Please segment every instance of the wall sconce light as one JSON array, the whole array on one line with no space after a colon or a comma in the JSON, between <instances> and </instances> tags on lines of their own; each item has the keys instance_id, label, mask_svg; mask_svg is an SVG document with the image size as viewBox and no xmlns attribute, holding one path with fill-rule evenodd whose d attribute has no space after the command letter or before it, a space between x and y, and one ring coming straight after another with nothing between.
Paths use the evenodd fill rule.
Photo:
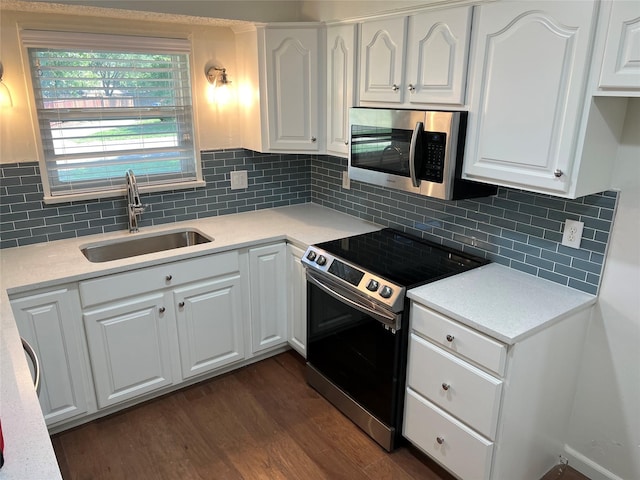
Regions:
<instances>
[{"instance_id":1,"label":"wall sconce light","mask_svg":"<svg viewBox=\"0 0 640 480\"><path fill-rule=\"evenodd\" d=\"M13 106L12 98L9 89L3 81L3 65L0 61L0 108L9 108Z\"/></svg>"},{"instance_id":2,"label":"wall sconce light","mask_svg":"<svg viewBox=\"0 0 640 480\"><path fill-rule=\"evenodd\" d=\"M208 93L209 101L213 103L214 102L220 105L224 105L228 103L231 98L231 94L229 86L232 82L228 80L228 77L226 72L226 68L211 67L206 70L207 80L209 84Z\"/></svg>"}]
</instances>

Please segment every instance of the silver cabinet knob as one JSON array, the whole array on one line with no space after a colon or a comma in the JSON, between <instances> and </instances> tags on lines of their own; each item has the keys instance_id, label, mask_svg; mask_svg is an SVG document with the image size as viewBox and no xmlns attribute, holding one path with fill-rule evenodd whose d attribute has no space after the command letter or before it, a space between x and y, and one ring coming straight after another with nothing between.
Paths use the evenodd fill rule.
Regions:
<instances>
[{"instance_id":1,"label":"silver cabinet knob","mask_svg":"<svg viewBox=\"0 0 640 480\"><path fill-rule=\"evenodd\" d=\"M395 93L396 92L399 90L399 87L395 84L392 85L392 89Z\"/></svg>"},{"instance_id":2,"label":"silver cabinet knob","mask_svg":"<svg viewBox=\"0 0 640 480\"><path fill-rule=\"evenodd\" d=\"M554 172L554 176L557 178L559 178L564 174L562 170L560 169L556 169Z\"/></svg>"},{"instance_id":3,"label":"silver cabinet knob","mask_svg":"<svg viewBox=\"0 0 640 480\"><path fill-rule=\"evenodd\" d=\"M448 384L444 382L443 381L442 386L441 384L443 390L448 391L450 388L450 384Z\"/></svg>"},{"instance_id":4,"label":"silver cabinet knob","mask_svg":"<svg viewBox=\"0 0 640 480\"><path fill-rule=\"evenodd\" d=\"M185 306L185 302L183 300L182 302L179 302L178 306L180 307L178 308L183 308Z\"/></svg>"},{"instance_id":5,"label":"silver cabinet knob","mask_svg":"<svg viewBox=\"0 0 640 480\"><path fill-rule=\"evenodd\" d=\"M171 281L172 279L172 275L166 275L165 279L167 280L165 281Z\"/></svg>"},{"instance_id":6,"label":"silver cabinet knob","mask_svg":"<svg viewBox=\"0 0 640 480\"><path fill-rule=\"evenodd\" d=\"M409 84L408 86L408 90L413 93L416 90L414 85L413 84Z\"/></svg>"},{"instance_id":7,"label":"silver cabinet knob","mask_svg":"<svg viewBox=\"0 0 640 480\"><path fill-rule=\"evenodd\" d=\"M160 313L164 313L166 310L166 308L164 307L159 307L159 311Z\"/></svg>"},{"instance_id":8,"label":"silver cabinet knob","mask_svg":"<svg viewBox=\"0 0 640 480\"><path fill-rule=\"evenodd\" d=\"M311 141L314 142L318 141L317 140L317 138L315 137L311 137Z\"/></svg>"},{"instance_id":9,"label":"silver cabinet knob","mask_svg":"<svg viewBox=\"0 0 640 480\"><path fill-rule=\"evenodd\" d=\"M447 336L446 334L446 339L448 342L452 342L454 340L454 336L449 334Z\"/></svg>"},{"instance_id":10,"label":"silver cabinet knob","mask_svg":"<svg viewBox=\"0 0 640 480\"><path fill-rule=\"evenodd\" d=\"M436 439L437 443L441 445L444 443L444 438L440 436L439 435Z\"/></svg>"}]
</instances>

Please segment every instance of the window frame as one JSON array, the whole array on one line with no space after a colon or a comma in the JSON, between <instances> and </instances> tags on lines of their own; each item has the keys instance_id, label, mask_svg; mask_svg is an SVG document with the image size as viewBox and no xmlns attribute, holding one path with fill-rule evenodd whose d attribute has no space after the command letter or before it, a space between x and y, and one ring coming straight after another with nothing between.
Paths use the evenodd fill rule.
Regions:
<instances>
[{"instance_id":1,"label":"window frame","mask_svg":"<svg viewBox=\"0 0 640 480\"><path fill-rule=\"evenodd\" d=\"M84 45L88 51L94 45L109 45L109 49L116 51L142 53L177 54L188 55L191 97L191 117L195 180L181 181L177 178L173 181L155 184L139 184L140 193L160 192L201 187L206 185L203 176L200 155L197 121L193 47L190 37L156 37L125 34L91 33L72 31L33 29L24 28L20 32L20 41L28 93L31 107L39 168L42 181L45 204L67 203L73 201L90 200L115 197L126 195L126 183L124 173L122 177L122 185L111 188L75 193L52 194L43 137L40 128L40 121L31 70L30 48L72 49L78 45Z\"/></svg>"}]
</instances>

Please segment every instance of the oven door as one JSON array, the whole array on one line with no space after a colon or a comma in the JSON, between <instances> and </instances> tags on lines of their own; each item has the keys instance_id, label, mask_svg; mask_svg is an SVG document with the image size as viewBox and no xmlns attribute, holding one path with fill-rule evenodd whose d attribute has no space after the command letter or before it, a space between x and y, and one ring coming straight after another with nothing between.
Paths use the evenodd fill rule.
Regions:
<instances>
[{"instance_id":1,"label":"oven door","mask_svg":"<svg viewBox=\"0 0 640 480\"><path fill-rule=\"evenodd\" d=\"M402 402L406 364L406 327L396 330L389 325L402 325L402 315L391 312L382 312L378 309L372 310L368 304L358 301L358 296L325 276L307 270L307 361L312 368L361 407L392 430L398 427L401 420ZM351 419L366 430L355 418ZM336 405L345 413L350 416L340 405Z\"/></svg>"}]
</instances>

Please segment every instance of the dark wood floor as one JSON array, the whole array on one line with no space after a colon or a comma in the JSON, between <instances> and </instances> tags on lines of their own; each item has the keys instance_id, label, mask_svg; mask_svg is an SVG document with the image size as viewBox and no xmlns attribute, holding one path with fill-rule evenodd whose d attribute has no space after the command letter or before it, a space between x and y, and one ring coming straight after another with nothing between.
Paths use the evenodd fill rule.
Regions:
<instances>
[{"instance_id":1,"label":"dark wood floor","mask_svg":"<svg viewBox=\"0 0 640 480\"><path fill-rule=\"evenodd\" d=\"M294 353L286 353L171 394L51 437L64 479L169 479L173 480L246 479L329 479L368 480L389 479L454 480L447 472L410 447L402 447L389 455L304 382L302 359ZM549 472L545 480L589 480L570 469L563 473Z\"/></svg>"}]
</instances>

